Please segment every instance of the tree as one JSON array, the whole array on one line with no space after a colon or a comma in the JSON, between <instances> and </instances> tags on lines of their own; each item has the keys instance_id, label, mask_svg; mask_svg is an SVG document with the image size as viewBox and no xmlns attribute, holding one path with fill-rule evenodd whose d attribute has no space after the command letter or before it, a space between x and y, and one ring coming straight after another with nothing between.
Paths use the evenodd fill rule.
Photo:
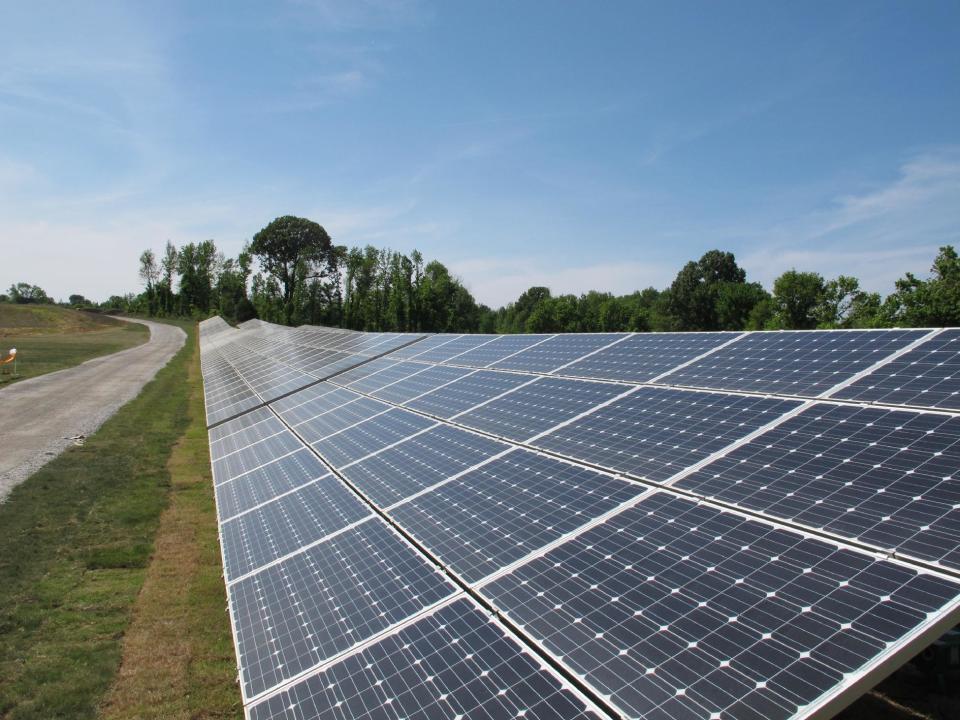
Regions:
<instances>
[{"instance_id":1,"label":"tree","mask_svg":"<svg viewBox=\"0 0 960 720\"><path fill-rule=\"evenodd\" d=\"M725 327L718 313L718 297L722 291L728 294L725 322L733 318L746 319L751 308L743 307L738 303L750 299L760 301L759 294L754 290L743 293L728 288L723 290L728 285L737 285L746 283L746 272L738 266L733 253L711 250L706 253L697 261L688 262L680 271L670 287L669 310L677 330L718 330ZM741 329L741 325L725 329Z\"/></svg>"},{"instance_id":2,"label":"tree","mask_svg":"<svg viewBox=\"0 0 960 720\"><path fill-rule=\"evenodd\" d=\"M336 257L332 250L331 238L323 227L308 219L291 216L284 216L275 219L254 236L250 251L258 259L261 266L269 275L276 279L281 287L285 321L290 324L294 315L293 299L298 286L307 275L325 276L333 271Z\"/></svg>"},{"instance_id":3,"label":"tree","mask_svg":"<svg viewBox=\"0 0 960 720\"><path fill-rule=\"evenodd\" d=\"M164 253L160 261L160 265L162 272L162 276L159 288L159 302L165 313L173 313L175 300L173 289L173 283L177 267L179 254L175 245L168 239L165 246Z\"/></svg>"},{"instance_id":4,"label":"tree","mask_svg":"<svg viewBox=\"0 0 960 720\"><path fill-rule=\"evenodd\" d=\"M931 269L932 275L929 280L922 280L910 273L896 282L896 291L885 301L882 312L890 323L905 326L960 326L960 258L952 246L940 247Z\"/></svg>"},{"instance_id":5,"label":"tree","mask_svg":"<svg viewBox=\"0 0 960 720\"><path fill-rule=\"evenodd\" d=\"M52 300L43 289L36 285L21 282L10 286L9 290L11 302L22 304L33 304L52 303Z\"/></svg>"},{"instance_id":6,"label":"tree","mask_svg":"<svg viewBox=\"0 0 960 720\"><path fill-rule=\"evenodd\" d=\"M206 316L210 311L214 285L217 274L218 254L214 243L211 239L198 243L189 243L181 248L178 255L177 270L180 276L180 314L185 315L198 314Z\"/></svg>"},{"instance_id":7,"label":"tree","mask_svg":"<svg viewBox=\"0 0 960 720\"><path fill-rule=\"evenodd\" d=\"M160 274L156 261L155 255L151 249L146 249L141 253L139 275L145 284L148 304L148 314L152 316L156 314L156 284Z\"/></svg>"},{"instance_id":8,"label":"tree","mask_svg":"<svg viewBox=\"0 0 960 720\"><path fill-rule=\"evenodd\" d=\"M860 289L859 282L855 277L841 275L837 278L826 282L823 286L817 306L814 312L818 322L819 327L828 328L845 327L851 311L856 301L863 293Z\"/></svg>"},{"instance_id":9,"label":"tree","mask_svg":"<svg viewBox=\"0 0 960 720\"><path fill-rule=\"evenodd\" d=\"M88 300L81 294L71 294L68 298L69 304L73 306L88 306L93 304Z\"/></svg>"},{"instance_id":10,"label":"tree","mask_svg":"<svg viewBox=\"0 0 960 720\"><path fill-rule=\"evenodd\" d=\"M776 320L779 327L786 329L811 329L816 327L818 318L816 313L824 288L824 279L816 272L799 272L793 269L782 274L774 283L774 300Z\"/></svg>"}]
</instances>

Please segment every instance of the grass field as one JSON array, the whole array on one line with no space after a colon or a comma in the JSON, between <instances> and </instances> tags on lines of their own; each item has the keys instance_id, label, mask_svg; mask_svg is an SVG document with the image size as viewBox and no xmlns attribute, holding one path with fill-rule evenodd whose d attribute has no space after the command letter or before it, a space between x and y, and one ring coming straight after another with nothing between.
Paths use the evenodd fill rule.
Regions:
<instances>
[{"instance_id":1,"label":"grass field","mask_svg":"<svg viewBox=\"0 0 960 720\"><path fill-rule=\"evenodd\" d=\"M142 392L89 438L84 446L71 448L15 489L0 509L0 686L0 716L6 720L66 718L141 717L144 711L131 705L129 675L138 676L139 659L134 647L157 631L153 652L179 639L188 641L166 668L152 668L152 680L178 696L179 705L156 717L223 717L236 715L239 693L232 681L235 669L216 544L216 530L199 391L194 325L183 323L191 336L185 346ZM164 619L157 602L174 602L177 614ZM171 554L178 544L188 546L189 563Z\"/></svg>"},{"instance_id":2,"label":"grass field","mask_svg":"<svg viewBox=\"0 0 960 720\"><path fill-rule=\"evenodd\" d=\"M149 331L144 325L123 322L106 316L52 306L0 303L0 355L5 356L10 347L19 350L15 377L12 373L12 366L4 366L4 371L10 370L10 374L0 374L0 387L8 383L71 367L91 359L141 344L149 338Z\"/></svg>"}]
</instances>

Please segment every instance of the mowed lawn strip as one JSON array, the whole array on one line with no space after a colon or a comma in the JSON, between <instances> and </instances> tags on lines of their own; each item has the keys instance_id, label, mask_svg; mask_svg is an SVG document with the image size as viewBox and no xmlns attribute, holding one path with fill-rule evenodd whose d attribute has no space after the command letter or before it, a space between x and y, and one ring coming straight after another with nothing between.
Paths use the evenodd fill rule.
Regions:
<instances>
[{"instance_id":1,"label":"mowed lawn strip","mask_svg":"<svg viewBox=\"0 0 960 720\"><path fill-rule=\"evenodd\" d=\"M123 643L123 654L119 674L103 706L103 719L141 718L186 719L193 718L243 718L234 649L231 636L221 563L198 352L189 366L189 425L174 449L168 465L171 479L170 503L161 516L152 558Z\"/></svg>"},{"instance_id":2,"label":"mowed lawn strip","mask_svg":"<svg viewBox=\"0 0 960 720\"><path fill-rule=\"evenodd\" d=\"M6 720L94 717L119 667L123 635L130 622L133 605L143 583L161 513L166 506L171 485L168 464L174 446L188 426L190 387L185 380L195 353L193 322L181 324L191 338L135 399L122 408L80 447L71 448L14 489L0 509L0 716Z\"/></svg>"},{"instance_id":3,"label":"mowed lawn strip","mask_svg":"<svg viewBox=\"0 0 960 720\"><path fill-rule=\"evenodd\" d=\"M10 348L18 349L15 377L13 364L1 366L0 387L13 382L78 365L88 360L142 344L149 339L149 329L142 324L124 322L110 317L51 306L20 306L1 303L0 308L0 358L5 357Z\"/></svg>"}]
</instances>

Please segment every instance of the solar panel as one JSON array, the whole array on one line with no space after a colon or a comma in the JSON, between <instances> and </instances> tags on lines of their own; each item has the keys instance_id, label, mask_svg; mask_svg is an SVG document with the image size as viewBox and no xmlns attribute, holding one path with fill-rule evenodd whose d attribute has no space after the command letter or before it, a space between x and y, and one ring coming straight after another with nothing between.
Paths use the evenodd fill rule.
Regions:
<instances>
[{"instance_id":1,"label":"solar panel","mask_svg":"<svg viewBox=\"0 0 960 720\"><path fill-rule=\"evenodd\" d=\"M512 370L544 374L549 373L571 363L612 343L626 339L629 335L596 333L598 334L580 334L558 335L495 363L491 367L495 369Z\"/></svg>"},{"instance_id":2,"label":"solar panel","mask_svg":"<svg viewBox=\"0 0 960 720\"><path fill-rule=\"evenodd\" d=\"M297 432L307 443L312 444L324 439L335 433L345 430L350 427L390 410L391 406L363 396L357 398L329 411L316 416L293 426Z\"/></svg>"},{"instance_id":3,"label":"solar panel","mask_svg":"<svg viewBox=\"0 0 960 720\"><path fill-rule=\"evenodd\" d=\"M293 556L230 585L228 591L232 606L244 698L250 699L330 659L453 594L456 588L382 522L374 518Z\"/></svg>"},{"instance_id":4,"label":"solar panel","mask_svg":"<svg viewBox=\"0 0 960 720\"><path fill-rule=\"evenodd\" d=\"M419 362L438 363L446 362L452 358L459 356L475 348L496 340L499 336L489 335L462 335L457 337L443 336L438 336L438 338L448 337L449 342L440 342L418 354L411 355L410 358Z\"/></svg>"},{"instance_id":5,"label":"solar panel","mask_svg":"<svg viewBox=\"0 0 960 720\"><path fill-rule=\"evenodd\" d=\"M902 645L913 633L935 624L960 592L958 583L663 493L657 494L483 587L481 592L576 674L581 675L627 717L666 720L670 718L788 718L809 713L877 658Z\"/></svg>"},{"instance_id":6,"label":"solar panel","mask_svg":"<svg viewBox=\"0 0 960 720\"><path fill-rule=\"evenodd\" d=\"M557 375L613 380L627 382L646 382L676 367L739 337L739 333L645 333L633 335L616 344L557 371Z\"/></svg>"},{"instance_id":7,"label":"solar panel","mask_svg":"<svg viewBox=\"0 0 960 720\"><path fill-rule=\"evenodd\" d=\"M646 387L601 408L534 441L533 445L582 461L657 482L663 481L799 406L800 401Z\"/></svg>"},{"instance_id":8,"label":"solar panel","mask_svg":"<svg viewBox=\"0 0 960 720\"><path fill-rule=\"evenodd\" d=\"M250 720L289 720L293 719L418 720L444 717L471 720L498 718L523 718L527 720L587 720L601 717L589 709L584 700L567 687L469 601L460 598L326 668L250 709Z\"/></svg>"},{"instance_id":9,"label":"solar panel","mask_svg":"<svg viewBox=\"0 0 960 720\"><path fill-rule=\"evenodd\" d=\"M818 396L925 335L925 330L885 330L881 331L788 331L749 333L734 343L664 377L660 382L666 384L732 390L806 396Z\"/></svg>"},{"instance_id":10,"label":"solar panel","mask_svg":"<svg viewBox=\"0 0 960 720\"><path fill-rule=\"evenodd\" d=\"M478 345L474 348L460 354L449 357L443 361L450 364L481 368L490 366L497 362L502 362L509 356L519 352L551 337L547 335L505 335L496 337L489 342ZM426 355L416 358L420 360L427 359ZM453 348L452 343L445 347Z\"/></svg>"},{"instance_id":11,"label":"solar panel","mask_svg":"<svg viewBox=\"0 0 960 720\"><path fill-rule=\"evenodd\" d=\"M879 403L960 410L960 329L947 329L896 359L836 393L832 397Z\"/></svg>"},{"instance_id":12,"label":"solar panel","mask_svg":"<svg viewBox=\"0 0 960 720\"><path fill-rule=\"evenodd\" d=\"M475 371L461 368L444 366L425 366L424 370L408 377L374 391L370 394L379 399L396 404L403 404L419 396L435 390L441 386L467 376Z\"/></svg>"},{"instance_id":13,"label":"solar panel","mask_svg":"<svg viewBox=\"0 0 960 720\"><path fill-rule=\"evenodd\" d=\"M843 405L817 404L692 475L678 480L677 487L875 546L960 569L960 417Z\"/></svg>"},{"instance_id":14,"label":"solar panel","mask_svg":"<svg viewBox=\"0 0 960 720\"><path fill-rule=\"evenodd\" d=\"M406 407L442 418L450 418L494 397L533 380L530 376L487 371L477 371L442 386L423 395L405 403Z\"/></svg>"},{"instance_id":15,"label":"solar panel","mask_svg":"<svg viewBox=\"0 0 960 720\"><path fill-rule=\"evenodd\" d=\"M371 510L363 503L336 478L328 476L248 511L221 524L221 541L227 580L233 580L269 563L312 544L336 531L370 516Z\"/></svg>"},{"instance_id":16,"label":"solar panel","mask_svg":"<svg viewBox=\"0 0 960 720\"><path fill-rule=\"evenodd\" d=\"M509 445L446 425L439 425L431 429L343 468L342 473L376 504L383 508L390 506L428 487L436 484L510 449Z\"/></svg>"},{"instance_id":17,"label":"solar panel","mask_svg":"<svg viewBox=\"0 0 960 720\"><path fill-rule=\"evenodd\" d=\"M222 457L212 462L213 475L216 483L224 482L300 449L302 445L291 432L285 429L282 433L268 437Z\"/></svg>"},{"instance_id":18,"label":"solar panel","mask_svg":"<svg viewBox=\"0 0 960 720\"><path fill-rule=\"evenodd\" d=\"M201 323L201 366L209 433L222 551L247 716L273 718L579 717L599 708L606 716L751 720L829 716L960 619L960 413L927 409L952 407L959 332L922 330L501 336L458 335L420 336L275 326L258 320L236 329Z\"/></svg>"},{"instance_id":19,"label":"solar panel","mask_svg":"<svg viewBox=\"0 0 960 720\"><path fill-rule=\"evenodd\" d=\"M523 450L517 450L390 509L389 514L406 530L467 582L475 582L643 492L641 487L588 469Z\"/></svg>"},{"instance_id":20,"label":"solar panel","mask_svg":"<svg viewBox=\"0 0 960 720\"><path fill-rule=\"evenodd\" d=\"M326 461L338 468L367 456L387 446L403 440L411 435L424 429L433 426L435 422L422 416L395 408L346 429L328 436L314 443L313 447L322 454Z\"/></svg>"},{"instance_id":21,"label":"solar panel","mask_svg":"<svg viewBox=\"0 0 960 720\"><path fill-rule=\"evenodd\" d=\"M528 439L626 392L624 387L612 384L555 378L540 378L529 384L517 388L503 396L457 417L458 423L502 437L520 441Z\"/></svg>"},{"instance_id":22,"label":"solar panel","mask_svg":"<svg viewBox=\"0 0 960 720\"><path fill-rule=\"evenodd\" d=\"M328 474L328 470L312 452L302 447L296 451L246 473L227 479L215 486L217 508L221 522L289 491L313 481Z\"/></svg>"}]
</instances>

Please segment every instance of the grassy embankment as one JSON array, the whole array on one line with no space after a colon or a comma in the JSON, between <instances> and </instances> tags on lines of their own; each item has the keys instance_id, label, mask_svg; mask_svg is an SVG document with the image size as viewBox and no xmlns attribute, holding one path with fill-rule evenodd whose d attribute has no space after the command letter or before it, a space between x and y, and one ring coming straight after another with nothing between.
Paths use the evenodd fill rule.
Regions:
<instances>
[{"instance_id":1,"label":"grassy embankment","mask_svg":"<svg viewBox=\"0 0 960 720\"><path fill-rule=\"evenodd\" d=\"M187 344L137 397L125 406L81 447L70 448L14 490L0 512L0 719L114 717L239 717L239 699L222 582L193 323L183 324L190 334Z\"/></svg>"},{"instance_id":2,"label":"grassy embankment","mask_svg":"<svg viewBox=\"0 0 960 720\"><path fill-rule=\"evenodd\" d=\"M0 374L0 385L74 366L93 358L112 353L143 343L149 338L149 330L141 324L123 322L107 316L48 305L19 305L0 302L0 357L5 357L9 349L14 347L18 349L17 376L12 374L12 365L4 366L4 374Z\"/></svg>"}]
</instances>

